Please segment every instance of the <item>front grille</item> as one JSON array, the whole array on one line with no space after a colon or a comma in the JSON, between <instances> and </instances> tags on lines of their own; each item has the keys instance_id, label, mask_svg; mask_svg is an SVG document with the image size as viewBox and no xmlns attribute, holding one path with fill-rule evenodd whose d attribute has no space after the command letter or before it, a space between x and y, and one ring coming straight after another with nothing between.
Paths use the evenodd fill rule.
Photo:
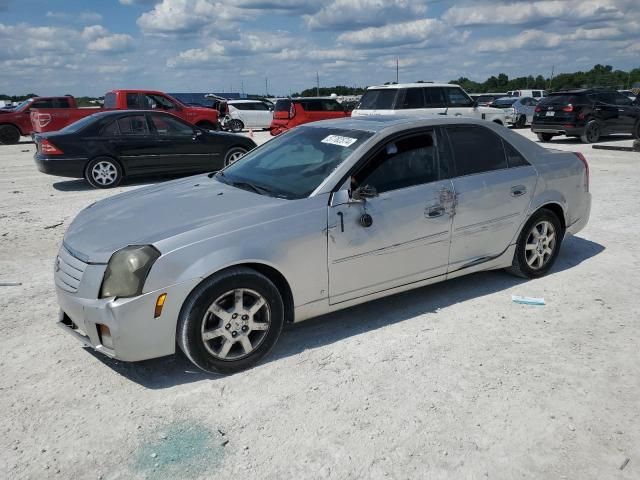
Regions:
<instances>
[{"instance_id":1,"label":"front grille","mask_svg":"<svg viewBox=\"0 0 640 480\"><path fill-rule=\"evenodd\" d=\"M63 247L60 250L56 260L54 271L55 283L61 289L71 293L76 293L79 287L84 272L86 268L87 264L73 256Z\"/></svg>"}]
</instances>

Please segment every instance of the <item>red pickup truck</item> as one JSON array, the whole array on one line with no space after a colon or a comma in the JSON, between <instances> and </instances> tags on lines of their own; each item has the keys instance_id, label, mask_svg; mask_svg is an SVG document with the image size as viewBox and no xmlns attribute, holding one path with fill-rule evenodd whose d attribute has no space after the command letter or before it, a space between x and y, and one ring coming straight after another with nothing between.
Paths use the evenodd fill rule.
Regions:
<instances>
[{"instance_id":1,"label":"red pickup truck","mask_svg":"<svg viewBox=\"0 0 640 480\"><path fill-rule=\"evenodd\" d=\"M11 108L0 109L0 144L14 144L19 142L21 136L29 136L33 131L30 115L31 109L42 108L54 108L60 111L77 108L77 104L75 98L71 96L64 96L62 97L36 97L28 99L22 102L15 107Z\"/></svg>"},{"instance_id":2,"label":"red pickup truck","mask_svg":"<svg viewBox=\"0 0 640 480\"><path fill-rule=\"evenodd\" d=\"M213 130L218 129L218 112L214 109L186 105L163 92L144 90L114 90L106 93L103 110L142 109L140 110L155 109L169 112L190 123L205 129ZM95 110L81 108L71 109L63 109L50 108L46 109L31 110L31 121L34 131L38 133L57 131L82 118L96 112Z\"/></svg>"}]
</instances>

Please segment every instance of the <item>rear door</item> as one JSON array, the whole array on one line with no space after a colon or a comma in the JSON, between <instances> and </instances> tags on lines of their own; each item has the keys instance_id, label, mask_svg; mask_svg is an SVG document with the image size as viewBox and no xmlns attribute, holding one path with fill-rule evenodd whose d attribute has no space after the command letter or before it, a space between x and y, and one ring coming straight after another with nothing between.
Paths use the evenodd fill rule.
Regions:
<instances>
[{"instance_id":1,"label":"rear door","mask_svg":"<svg viewBox=\"0 0 640 480\"><path fill-rule=\"evenodd\" d=\"M612 94L608 92L599 92L592 95L595 97L596 103L594 109L595 116L599 119L604 128L605 132L611 132L611 133L624 131L624 125L619 114L618 107Z\"/></svg>"},{"instance_id":2,"label":"rear door","mask_svg":"<svg viewBox=\"0 0 640 480\"><path fill-rule=\"evenodd\" d=\"M454 160L455 172L452 181L456 199L455 214L453 218L449 271L452 272L496 257L503 253L515 240L525 217L537 180L537 172L514 147L488 128L475 125L446 126Z\"/></svg>"}]
</instances>

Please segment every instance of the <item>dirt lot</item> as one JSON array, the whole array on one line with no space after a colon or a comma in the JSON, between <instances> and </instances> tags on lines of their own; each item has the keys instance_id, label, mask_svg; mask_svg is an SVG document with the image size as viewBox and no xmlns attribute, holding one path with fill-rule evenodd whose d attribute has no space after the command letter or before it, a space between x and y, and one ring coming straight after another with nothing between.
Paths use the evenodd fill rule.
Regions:
<instances>
[{"instance_id":1,"label":"dirt lot","mask_svg":"<svg viewBox=\"0 0 640 480\"><path fill-rule=\"evenodd\" d=\"M56 327L57 309L51 267L65 230L78 211L90 203L117 192L91 190L83 181L51 177L37 172L32 160L34 145L0 146L0 410L0 479L260 478L265 479L307 478L610 479L640 479L640 299L640 154L594 150L573 140L557 140L556 148L583 151L591 164L592 218L586 230L566 241L550 276L527 282L498 271L477 274L372 303L288 328L272 355L255 369L228 377L203 375L179 355L131 365L113 361L91 352ZM546 307L526 306L511 303L511 294L545 297ZM123 192L144 184L135 182L116 189Z\"/></svg>"}]
</instances>

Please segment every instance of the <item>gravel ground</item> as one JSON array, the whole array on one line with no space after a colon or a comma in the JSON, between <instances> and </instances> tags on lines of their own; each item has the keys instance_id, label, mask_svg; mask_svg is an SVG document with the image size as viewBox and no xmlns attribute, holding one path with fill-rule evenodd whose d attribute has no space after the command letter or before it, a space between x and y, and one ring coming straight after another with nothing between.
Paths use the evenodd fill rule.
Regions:
<instances>
[{"instance_id":1,"label":"gravel ground","mask_svg":"<svg viewBox=\"0 0 640 480\"><path fill-rule=\"evenodd\" d=\"M574 140L557 140L553 147L584 152L591 165L592 217L587 229L564 243L558 262L547 277L532 281L520 280L500 271L476 274L367 304L287 328L272 355L253 370L220 378L198 372L181 355L133 364L112 361L86 349L55 326L58 312L53 288L52 265L64 231L78 211L95 200L160 180L151 178L110 191L91 190L83 181L46 176L35 171L32 143L0 147L0 391L0 478L13 479L315 478L598 479L640 479L640 331L638 297L640 282L640 171L640 153L597 151ZM546 307L527 306L511 303L511 294L545 297ZM629 146L629 139L612 143ZM256 133L259 142L269 135Z\"/></svg>"}]
</instances>

